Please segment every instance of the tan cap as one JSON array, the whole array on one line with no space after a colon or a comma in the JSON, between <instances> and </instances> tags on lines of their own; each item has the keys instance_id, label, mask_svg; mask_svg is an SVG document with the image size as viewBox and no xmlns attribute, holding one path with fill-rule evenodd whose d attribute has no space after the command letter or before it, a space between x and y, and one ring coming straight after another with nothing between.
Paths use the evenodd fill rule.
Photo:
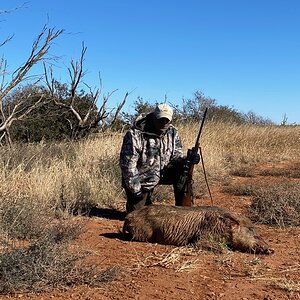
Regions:
<instances>
[{"instance_id":1,"label":"tan cap","mask_svg":"<svg viewBox=\"0 0 300 300\"><path fill-rule=\"evenodd\" d=\"M154 111L154 113L157 119L162 118L166 118L170 121L172 120L173 112L172 108L167 104L164 103L162 104L157 105Z\"/></svg>"}]
</instances>

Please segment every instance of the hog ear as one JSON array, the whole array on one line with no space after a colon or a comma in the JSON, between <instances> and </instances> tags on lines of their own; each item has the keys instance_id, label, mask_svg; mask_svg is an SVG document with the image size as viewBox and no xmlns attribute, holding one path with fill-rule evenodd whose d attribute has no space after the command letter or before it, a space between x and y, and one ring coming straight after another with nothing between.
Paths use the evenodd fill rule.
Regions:
<instances>
[{"instance_id":1,"label":"hog ear","mask_svg":"<svg viewBox=\"0 0 300 300\"><path fill-rule=\"evenodd\" d=\"M231 228L231 229L235 229L239 227L240 226L239 222L235 219L231 217L229 219L229 224Z\"/></svg>"}]
</instances>

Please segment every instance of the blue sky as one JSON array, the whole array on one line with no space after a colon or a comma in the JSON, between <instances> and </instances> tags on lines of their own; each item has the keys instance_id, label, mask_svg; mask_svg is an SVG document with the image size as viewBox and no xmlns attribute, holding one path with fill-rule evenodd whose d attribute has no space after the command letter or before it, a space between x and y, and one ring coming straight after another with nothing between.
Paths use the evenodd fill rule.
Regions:
<instances>
[{"instance_id":1,"label":"blue sky","mask_svg":"<svg viewBox=\"0 0 300 300\"><path fill-rule=\"evenodd\" d=\"M32 42L47 21L49 26L67 30L65 34L57 39L49 53L62 57L54 70L57 78L67 82L67 68L71 59L79 59L82 41L88 47L85 59L86 76L85 81L93 87L99 85L98 74L101 74L104 93L119 89L111 98L110 106L115 106L127 91L131 91L125 110L129 110L138 96L150 102L161 102L165 99L174 104L182 104L182 98L192 98L194 91L202 91L206 96L216 99L218 104L227 105L245 113L251 110L278 123L282 121L285 113L289 123L300 123L300 0L214 0L206 1L186 0L182 1L160 0L143 1L139 0L94 0L52 1L30 0L25 6L10 14L0 15L0 30L2 39L14 33L13 40L0 49L0 54L7 59L10 72L23 63L30 50ZM11 9L22 5L23 1L1 1L0 10Z\"/></svg>"}]
</instances>

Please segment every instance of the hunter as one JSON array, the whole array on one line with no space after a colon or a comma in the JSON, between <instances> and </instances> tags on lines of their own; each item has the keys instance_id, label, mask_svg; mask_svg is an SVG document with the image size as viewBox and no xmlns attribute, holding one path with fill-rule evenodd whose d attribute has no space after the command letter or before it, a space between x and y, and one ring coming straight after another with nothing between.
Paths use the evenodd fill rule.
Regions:
<instances>
[{"instance_id":1,"label":"hunter","mask_svg":"<svg viewBox=\"0 0 300 300\"><path fill-rule=\"evenodd\" d=\"M177 183L183 170L185 159L182 149L182 144L176 128L171 123L173 115L173 109L167 104L158 104L152 112L138 116L133 125L127 132L123 140L120 155L120 166L122 174L122 185L125 190L127 199L126 206L127 214L143 206L152 204L151 196L155 187L160 184L169 185L173 185L175 200L175 205L181 205L184 192L177 187ZM198 164L200 160L199 153L195 153L189 160L193 164Z\"/></svg>"}]
</instances>

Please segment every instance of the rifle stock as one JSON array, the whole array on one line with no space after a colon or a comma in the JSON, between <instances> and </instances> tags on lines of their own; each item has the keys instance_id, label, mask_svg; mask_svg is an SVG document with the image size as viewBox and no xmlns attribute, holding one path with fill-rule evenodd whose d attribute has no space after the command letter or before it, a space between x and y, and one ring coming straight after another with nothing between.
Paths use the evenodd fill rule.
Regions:
<instances>
[{"instance_id":1,"label":"rifle stock","mask_svg":"<svg viewBox=\"0 0 300 300\"><path fill-rule=\"evenodd\" d=\"M193 201L193 191L192 180L194 165L192 165L189 171L188 177L186 182L183 196L182 201L182 206L192 206L194 202Z\"/></svg>"}]
</instances>

